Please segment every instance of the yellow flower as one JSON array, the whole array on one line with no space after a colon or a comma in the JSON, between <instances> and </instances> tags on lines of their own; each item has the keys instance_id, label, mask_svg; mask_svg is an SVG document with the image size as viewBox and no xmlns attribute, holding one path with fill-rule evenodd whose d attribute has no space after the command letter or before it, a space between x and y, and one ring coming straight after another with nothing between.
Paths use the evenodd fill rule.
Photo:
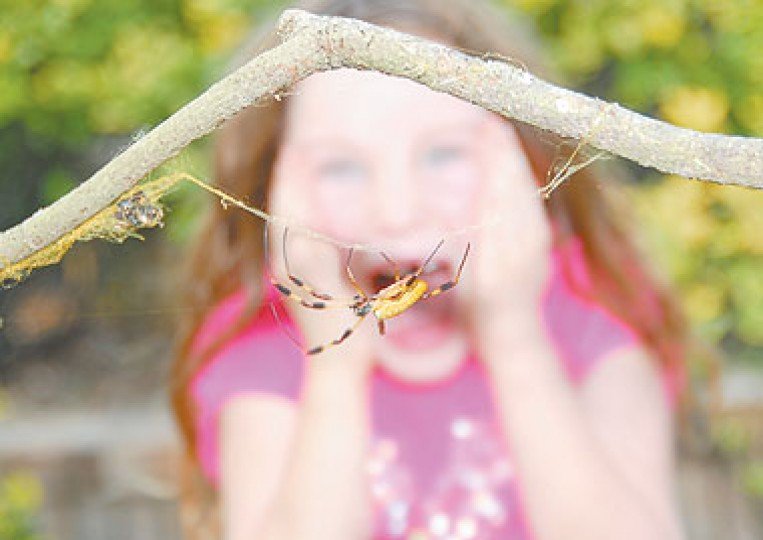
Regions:
<instances>
[{"instance_id":1,"label":"yellow flower","mask_svg":"<svg viewBox=\"0 0 763 540\"><path fill-rule=\"evenodd\" d=\"M707 198L706 193L706 187L702 183L677 176L668 176L661 183L654 187L644 196L645 210L649 213L653 220L659 223L670 236L677 238L680 242L689 246L703 246L712 236L714 229L713 221L706 211Z\"/></svg>"},{"instance_id":2,"label":"yellow flower","mask_svg":"<svg viewBox=\"0 0 763 540\"><path fill-rule=\"evenodd\" d=\"M229 50L239 43L251 24L248 17L242 12L232 10L222 2L218 0L184 0L182 4L183 15L194 27L199 37L199 45L204 53L214 53Z\"/></svg>"},{"instance_id":3,"label":"yellow flower","mask_svg":"<svg viewBox=\"0 0 763 540\"><path fill-rule=\"evenodd\" d=\"M675 125L700 131L711 132L722 130L729 112L729 102L727 96L722 91L709 88L680 86L667 93L661 101L660 110L662 117Z\"/></svg>"},{"instance_id":4,"label":"yellow flower","mask_svg":"<svg viewBox=\"0 0 763 540\"><path fill-rule=\"evenodd\" d=\"M702 323L712 321L723 314L725 302L725 296L723 288L718 284L712 284L695 282L691 284L683 294L683 303L687 313L692 320L698 323Z\"/></svg>"},{"instance_id":5,"label":"yellow flower","mask_svg":"<svg viewBox=\"0 0 763 540\"><path fill-rule=\"evenodd\" d=\"M754 136L763 136L763 93L756 93L748 95L742 99L738 106L738 110L735 111L735 116L742 125L749 130Z\"/></svg>"},{"instance_id":6,"label":"yellow flower","mask_svg":"<svg viewBox=\"0 0 763 540\"><path fill-rule=\"evenodd\" d=\"M639 26L638 21L628 16L622 16L611 20L606 24L603 32L603 36L612 52L621 57L626 57L637 53L642 49L644 42L644 38L642 30Z\"/></svg>"},{"instance_id":7,"label":"yellow flower","mask_svg":"<svg viewBox=\"0 0 763 540\"><path fill-rule=\"evenodd\" d=\"M209 53L219 52L229 50L239 43L250 25L248 18L242 14L230 14L226 15L220 15L207 21L204 27L200 27L200 45L203 51Z\"/></svg>"},{"instance_id":8,"label":"yellow flower","mask_svg":"<svg viewBox=\"0 0 763 540\"><path fill-rule=\"evenodd\" d=\"M737 253L744 255L763 255L763 214L761 210L763 206L763 191L752 190L735 186L712 186L713 199L726 206L732 213L732 219L727 223L722 224L714 240L714 244L727 244L719 251L731 254Z\"/></svg>"},{"instance_id":9,"label":"yellow flower","mask_svg":"<svg viewBox=\"0 0 763 540\"><path fill-rule=\"evenodd\" d=\"M642 11L638 18L644 42L658 47L667 48L676 44L681 38L685 29L685 22L682 14L672 11L661 5L654 5Z\"/></svg>"}]
</instances>

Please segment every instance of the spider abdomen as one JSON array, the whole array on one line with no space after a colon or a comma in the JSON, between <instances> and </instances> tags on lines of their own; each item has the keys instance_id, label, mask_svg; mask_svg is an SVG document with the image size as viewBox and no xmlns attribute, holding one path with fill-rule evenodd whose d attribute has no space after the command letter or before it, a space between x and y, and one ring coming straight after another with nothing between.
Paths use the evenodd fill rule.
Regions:
<instances>
[{"instance_id":1,"label":"spider abdomen","mask_svg":"<svg viewBox=\"0 0 763 540\"><path fill-rule=\"evenodd\" d=\"M396 316L407 310L421 298L427 290L428 286L425 281L416 279L409 285L403 283L402 281L394 284L383 291L380 296L375 302L373 312L376 317L381 320L391 318Z\"/></svg>"}]
</instances>

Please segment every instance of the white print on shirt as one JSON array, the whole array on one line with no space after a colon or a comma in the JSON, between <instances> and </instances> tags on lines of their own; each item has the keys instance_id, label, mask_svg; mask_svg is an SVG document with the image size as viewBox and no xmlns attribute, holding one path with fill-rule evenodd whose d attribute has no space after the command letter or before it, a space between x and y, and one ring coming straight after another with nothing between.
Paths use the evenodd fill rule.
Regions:
<instances>
[{"instance_id":1,"label":"white print on shirt","mask_svg":"<svg viewBox=\"0 0 763 540\"><path fill-rule=\"evenodd\" d=\"M519 510L513 467L500 441L498 434L486 423L463 417L458 417L451 422L447 465L429 493L417 494L410 470L400 459L397 443L389 439L378 439L374 442L368 462L372 495L375 506L377 538L403 538L409 540L450 539L488 540L499 537L519 540L527 538Z\"/></svg>"}]
</instances>

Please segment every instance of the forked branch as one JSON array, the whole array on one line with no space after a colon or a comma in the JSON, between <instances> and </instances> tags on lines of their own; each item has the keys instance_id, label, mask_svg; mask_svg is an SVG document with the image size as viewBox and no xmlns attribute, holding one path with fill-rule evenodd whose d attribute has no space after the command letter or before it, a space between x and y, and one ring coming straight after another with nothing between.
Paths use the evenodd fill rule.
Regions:
<instances>
[{"instance_id":1,"label":"forked branch","mask_svg":"<svg viewBox=\"0 0 763 540\"><path fill-rule=\"evenodd\" d=\"M603 121L587 141L590 145L664 172L720 183L763 189L763 139L706 134L672 126L611 104L552 85L507 62L470 56L436 43L355 20L314 15L292 9L283 13L278 24L282 44L261 54L204 92L127 149L73 191L0 235L0 267L17 262L58 240L119 198L155 168L177 154L192 141L206 135L247 106L264 102L285 93L293 84L313 73L345 67L377 71L410 79L499 113L566 137L581 138L603 114Z\"/></svg>"}]
</instances>

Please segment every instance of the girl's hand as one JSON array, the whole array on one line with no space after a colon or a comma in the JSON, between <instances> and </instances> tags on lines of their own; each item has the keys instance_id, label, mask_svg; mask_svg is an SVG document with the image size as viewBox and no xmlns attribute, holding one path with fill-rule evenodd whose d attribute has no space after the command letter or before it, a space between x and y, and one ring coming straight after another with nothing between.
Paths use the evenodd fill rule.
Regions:
<instances>
[{"instance_id":1,"label":"girl's hand","mask_svg":"<svg viewBox=\"0 0 763 540\"><path fill-rule=\"evenodd\" d=\"M269 244L270 273L280 283L310 304L325 305L321 310L303 306L292 298L283 297L284 305L297 325L304 340L303 345L306 351L319 346L325 346L324 351L310 356L312 366L336 365L341 371L350 371L361 376L367 374L372 364L371 345L368 320L364 321L340 344L333 345L332 341L340 339L344 333L358 322L358 318L346 304L355 294L347 278L346 270L345 251L335 246L308 236L296 228L290 229L284 246L283 239L284 224L270 225ZM271 197L270 210L273 215L301 224L310 224L310 206L303 193L287 193L289 182L275 182ZM313 296L304 288L297 285L290 280L286 268L287 259L290 273L320 294L327 294L336 300L326 300Z\"/></svg>"},{"instance_id":2,"label":"girl's hand","mask_svg":"<svg viewBox=\"0 0 763 540\"><path fill-rule=\"evenodd\" d=\"M478 342L486 359L490 357L495 344L503 345L516 334L539 328L541 298L548 279L550 263L551 229L536 183L533 172L512 126L497 118L489 123L484 148L488 171L481 215L488 223L479 230L474 259L476 314L475 320Z\"/></svg>"}]
</instances>

